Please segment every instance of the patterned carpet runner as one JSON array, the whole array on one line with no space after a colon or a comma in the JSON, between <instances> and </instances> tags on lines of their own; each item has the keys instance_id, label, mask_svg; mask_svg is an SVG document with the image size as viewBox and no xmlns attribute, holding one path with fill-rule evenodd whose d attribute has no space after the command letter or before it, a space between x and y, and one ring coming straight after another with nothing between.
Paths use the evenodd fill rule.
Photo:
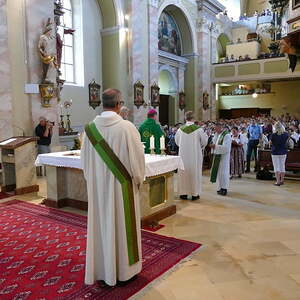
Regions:
<instances>
[{"instance_id":1,"label":"patterned carpet runner","mask_svg":"<svg viewBox=\"0 0 300 300\"><path fill-rule=\"evenodd\" d=\"M28 300L65 299L101 299L118 300L127 299L140 291L153 281L169 270L200 247L200 244L185 241L159 235L146 231L142 232L143 269L136 279L124 286L104 287L99 284L88 286L84 285L86 234L86 217L80 216L62 211L15 200L0 204L0 299Z\"/></svg>"}]
</instances>

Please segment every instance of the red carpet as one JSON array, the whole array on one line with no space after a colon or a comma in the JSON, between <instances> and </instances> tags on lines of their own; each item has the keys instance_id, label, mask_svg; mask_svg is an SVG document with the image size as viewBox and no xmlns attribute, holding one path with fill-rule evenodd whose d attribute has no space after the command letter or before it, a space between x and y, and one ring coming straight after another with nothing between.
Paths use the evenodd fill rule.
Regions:
<instances>
[{"instance_id":1,"label":"red carpet","mask_svg":"<svg viewBox=\"0 0 300 300\"><path fill-rule=\"evenodd\" d=\"M142 229L145 230L153 232L155 232L159 230L160 230L160 229L165 227L165 225L161 224L156 225L158 226L143 226Z\"/></svg>"},{"instance_id":2,"label":"red carpet","mask_svg":"<svg viewBox=\"0 0 300 300\"><path fill-rule=\"evenodd\" d=\"M5 199L6 198L14 196L12 195L14 194L9 194L2 192L0 192L0 199Z\"/></svg>"},{"instance_id":3,"label":"red carpet","mask_svg":"<svg viewBox=\"0 0 300 300\"><path fill-rule=\"evenodd\" d=\"M141 290L150 283L189 255L202 245L159 235L150 232L142 231L143 269L135 280L122 287L100 287L99 285L89 286L84 285L85 250L86 244L86 217L64 212L15 200L0 205L0 300L12 299L16 300L57 299L101 299L118 300L127 299Z\"/></svg>"}]
</instances>

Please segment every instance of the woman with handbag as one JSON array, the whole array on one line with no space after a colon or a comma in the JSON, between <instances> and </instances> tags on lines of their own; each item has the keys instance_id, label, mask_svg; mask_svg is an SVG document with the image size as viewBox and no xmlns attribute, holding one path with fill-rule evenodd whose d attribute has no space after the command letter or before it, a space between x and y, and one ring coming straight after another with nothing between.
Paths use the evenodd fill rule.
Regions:
<instances>
[{"instance_id":1,"label":"woman with handbag","mask_svg":"<svg viewBox=\"0 0 300 300\"><path fill-rule=\"evenodd\" d=\"M273 185L279 186L284 184L285 169L285 165L287 154L287 142L289 137L287 132L286 132L284 127L281 122L277 122L274 127L274 132L271 136L270 140L272 145L272 160L276 179L276 183Z\"/></svg>"}]
</instances>

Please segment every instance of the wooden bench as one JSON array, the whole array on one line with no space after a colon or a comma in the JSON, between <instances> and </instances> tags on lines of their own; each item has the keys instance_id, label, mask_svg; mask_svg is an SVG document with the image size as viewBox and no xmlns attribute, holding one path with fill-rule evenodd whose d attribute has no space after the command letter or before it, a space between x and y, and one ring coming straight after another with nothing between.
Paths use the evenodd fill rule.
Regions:
<instances>
[{"instance_id":1,"label":"wooden bench","mask_svg":"<svg viewBox=\"0 0 300 300\"><path fill-rule=\"evenodd\" d=\"M297 148L293 150L289 150L288 153L286 163L286 171L289 171L300 172L300 149L298 148ZM271 154L271 150L258 150L258 168L259 170L263 168L265 168L271 170L273 169L273 166Z\"/></svg>"}]
</instances>

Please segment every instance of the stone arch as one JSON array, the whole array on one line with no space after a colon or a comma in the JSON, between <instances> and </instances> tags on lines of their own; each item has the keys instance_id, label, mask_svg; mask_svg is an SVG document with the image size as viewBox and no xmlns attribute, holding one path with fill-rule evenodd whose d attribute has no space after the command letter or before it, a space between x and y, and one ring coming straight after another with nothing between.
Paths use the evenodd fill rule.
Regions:
<instances>
[{"instance_id":1,"label":"stone arch","mask_svg":"<svg viewBox=\"0 0 300 300\"><path fill-rule=\"evenodd\" d=\"M218 61L221 58L226 56L226 46L230 41L229 37L224 33L222 33L218 36L217 41L217 55Z\"/></svg>"},{"instance_id":2,"label":"stone arch","mask_svg":"<svg viewBox=\"0 0 300 300\"><path fill-rule=\"evenodd\" d=\"M177 92L178 90L178 83L175 73L174 75L174 70L168 65L161 65L159 69L159 80L161 79L161 74L163 73L167 75L169 82L170 86L168 91L164 90L164 88L159 81L159 84L161 88L161 93L168 94L173 94Z\"/></svg>"},{"instance_id":3,"label":"stone arch","mask_svg":"<svg viewBox=\"0 0 300 300\"><path fill-rule=\"evenodd\" d=\"M111 0L109 1L97 0L99 4L102 15L103 21L103 29L109 28L113 28L118 26L122 26L124 21L124 17L122 11L120 0Z\"/></svg>"},{"instance_id":4,"label":"stone arch","mask_svg":"<svg viewBox=\"0 0 300 300\"><path fill-rule=\"evenodd\" d=\"M161 15L163 11L167 12L175 19L181 33L185 35L185 43L183 45L183 54L191 54L197 52L196 33L195 27L193 23L194 23L191 16L185 7L180 3L174 3L174 0L166 0L160 7L158 11L157 18L157 25ZM187 33L187 40L186 38Z\"/></svg>"}]
</instances>

